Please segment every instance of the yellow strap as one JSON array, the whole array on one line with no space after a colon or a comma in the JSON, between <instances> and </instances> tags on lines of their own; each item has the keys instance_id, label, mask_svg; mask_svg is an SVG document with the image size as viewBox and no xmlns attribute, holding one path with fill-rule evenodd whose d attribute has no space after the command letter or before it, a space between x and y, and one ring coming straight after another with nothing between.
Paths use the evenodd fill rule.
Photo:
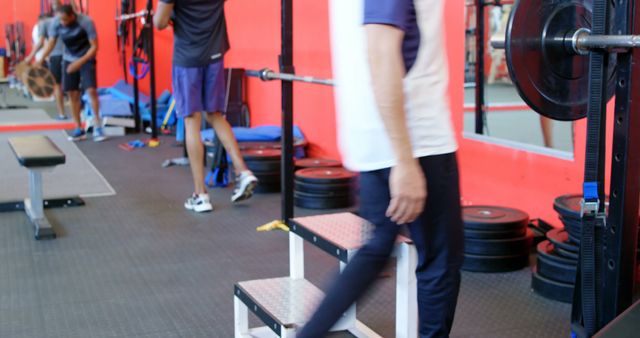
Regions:
<instances>
[{"instance_id":1,"label":"yellow strap","mask_svg":"<svg viewBox=\"0 0 640 338\"><path fill-rule=\"evenodd\" d=\"M172 101L163 121L162 127L160 128L165 129L168 123L170 117L175 107L176 103L175 99L172 99Z\"/></svg>"},{"instance_id":2,"label":"yellow strap","mask_svg":"<svg viewBox=\"0 0 640 338\"><path fill-rule=\"evenodd\" d=\"M257 226L257 231L259 232L263 232L270 231L278 229L287 232L290 230L288 226L281 221L277 220L258 227Z\"/></svg>"}]
</instances>

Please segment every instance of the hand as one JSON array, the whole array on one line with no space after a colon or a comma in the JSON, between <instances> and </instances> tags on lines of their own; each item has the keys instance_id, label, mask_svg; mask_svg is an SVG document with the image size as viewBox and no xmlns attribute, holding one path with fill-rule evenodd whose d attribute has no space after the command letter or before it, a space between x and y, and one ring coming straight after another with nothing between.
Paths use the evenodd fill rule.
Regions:
<instances>
[{"instance_id":1,"label":"hand","mask_svg":"<svg viewBox=\"0 0 640 338\"><path fill-rule=\"evenodd\" d=\"M82 66L82 64L77 61L70 63L67 68L67 73L69 74L74 73L80 70Z\"/></svg>"},{"instance_id":2,"label":"hand","mask_svg":"<svg viewBox=\"0 0 640 338\"><path fill-rule=\"evenodd\" d=\"M43 65L44 60L40 59L41 60L37 60L33 63L34 67L42 67ZM25 61L28 63L29 63L29 61Z\"/></svg>"},{"instance_id":3,"label":"hand","mask_svg":"<svg viewBox=\"0 0 640 338\"><path fill-rule=\"evenodd\" d=\"M410 223L416 220L420 215L423 212L427 196L427 189L425 176L417 160L414 160L406 163L399 164L391 170L389 181L391 200L388 208L386 214L392 221L400 225Z\"/></svg>"}]
</instances>

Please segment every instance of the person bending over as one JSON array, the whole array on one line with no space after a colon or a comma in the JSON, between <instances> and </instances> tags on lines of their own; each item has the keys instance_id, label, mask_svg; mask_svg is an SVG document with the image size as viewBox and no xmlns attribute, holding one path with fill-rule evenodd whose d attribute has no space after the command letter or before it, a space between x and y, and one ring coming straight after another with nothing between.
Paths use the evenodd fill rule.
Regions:
<instances>
[{"instance_id":1,"label":"person bending over","mask_svg":"<svg viewBox=\"0 0 640 338\"><path fill-rule=\"evenodd\" d=\"M96 56L98 49L97 33L92 19L85 15L75 13L71 5L62 5L56 8L56 16L51 24L50 35L44 54L45 59L53 52L59 40L63 42L64 48L62 67L62 84L64 92L69 96L72 115L77 127L70 136L70 140L77 141L86 139L86 134L81 124L81 88L88 94L94 115L93 136L94 141L99 142L106 139L101 125L99 101L97 93Z\"/></svg>"},{"instance_id":2,"label":"person bending over","mask_svg":"<svg viewBox=\"0 0 640 338\"><path fill-rule=\"evenodd\" d=\"M174 47L172 76L177 116L184 118L186 131L186 145L195 188L193 195L184 203L185 208L198 212L205 212L213 210L205 187L203 157L204 147L201 138L202 115L212 125L218 137L231 157L237 174L235 188L230 201L236 202L250 198L258 180L247 167L241 155L240 150L230 125L221 112L225 109L224 54L229 48L224 9L224 0L160 0L154 19L154 25L161 30L167 28L173 15Z\"/></svg>"}]
</instances>

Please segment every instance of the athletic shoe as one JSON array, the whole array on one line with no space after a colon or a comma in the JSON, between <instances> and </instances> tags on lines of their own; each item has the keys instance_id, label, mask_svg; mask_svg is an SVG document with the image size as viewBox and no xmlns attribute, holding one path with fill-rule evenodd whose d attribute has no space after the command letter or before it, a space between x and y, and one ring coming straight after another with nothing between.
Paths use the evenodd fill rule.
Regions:
<instances>
[{"instance_id":1,"label":"athletic shoe","mask_svg":"<svg viewBox=\"0 0 640 338\"><path fill-rule=\"evenodd\" d=\"M61 121L68 120L69 118L68 116L64 115L57 115L55 119L59 121Z\"/></svg>"},{"instance_id":2,"label":"athletic shoe","mask_svg":"<svg viewBox=\"0 0 640 338\"><path fill-rule=\"evenodd\" d=\"M192 210L199 213L204 212L208 212L213 210L212 206L210 202L209 194L202 194L198 195L194 194L194 195L186 200L184 207L189 210Z\"/></svg>"},{"instance_id":3,"label":"athletic shoe","mask_svg":"<svg viewBox=\"0 0 640 338\"><path fill-rule=\"evenodd\" d=\"M86 138L86 132L81 128L75 128L73 132L68 138L71 141L77 142L78 141L85 140Z\"/></svg>"},{"instance_id":4,"label":"athletic shoe","mask_svg":"<svg viewBox=\"0 0 640 338\"><path fill-rule=\"evenodd\" d=\"M94 127L93 130L93 138L94 142L101 142L107 139L108 138L104 135L104 131L102 127Z\"/></svg>"},{"instance_id":5,"label":"athletic shoe","mask_svg":"<svg viewBox=\"0 0 640 338\"><path fill-rule=\"evenodd\" d=\"M235 183L235 187L231 200L233 203L241 201L246 200L252 197L254 188L258 185L258 180L251 171L245 171L236 176Z\"/></svg>"}]
</instances>

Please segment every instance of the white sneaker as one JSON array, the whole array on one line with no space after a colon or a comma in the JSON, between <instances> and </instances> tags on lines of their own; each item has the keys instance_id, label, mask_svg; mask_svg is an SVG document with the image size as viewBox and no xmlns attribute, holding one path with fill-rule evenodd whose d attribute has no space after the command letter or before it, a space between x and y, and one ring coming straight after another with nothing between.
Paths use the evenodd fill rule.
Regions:
<instances>
[{"instance_id":1,"label":"white sneaker","mask_svg":"<svg viewBox=\"0 0 640 338\"><path fill-rule=\"evenodd\" d=\"M233 194L231 198L231 202L237 202L241 201L246 200L252 197L254 188L258 185L258 180L251 171L243 171L240 175L236 176L235 183L235 188Z\"/></svg>"},{"instance_id":2,"label":"white sneaker","mask_svg":"<svg viewBox=\"0 0 640 338\"><path fill-rule=\"evenodd\" d=\"M192 210L199 213L204 212L208 212L213 210L212 205L208 194L204 194L196 195L194 195L186 200L184 207L189 210Z\"/></svg>"}]
</instances>

